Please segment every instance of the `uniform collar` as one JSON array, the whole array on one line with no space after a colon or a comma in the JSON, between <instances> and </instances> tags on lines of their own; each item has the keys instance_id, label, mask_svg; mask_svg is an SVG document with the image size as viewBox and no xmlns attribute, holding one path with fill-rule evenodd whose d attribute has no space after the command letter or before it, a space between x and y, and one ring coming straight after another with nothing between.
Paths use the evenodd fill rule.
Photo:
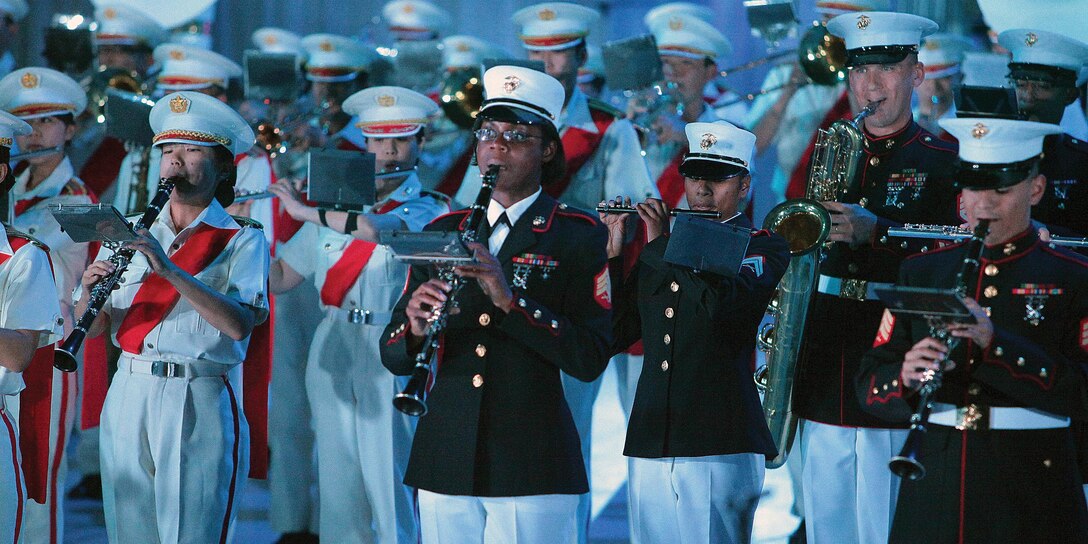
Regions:
<instances>
[{"instance_id":1,"label":"uniform collar","mask_svg":"<svg viewBox=\"0 0 1088 544\"><path fill-rule=\"evenodd\" d=\"M883 156L891 154L907 142L913 139L921 129L919 125L912 119L905 127L894 133L889 135L878 137L873 136L867 132L863 127L864 141L864 146L867 153L871 155Z\"/></svg>"},{"instance_id":2,"label":"uniform collar","mask_svg":"<svg viewBox=\"0 0 1088 544\"><path fill-rule=\"evenodd\" d=\"M3 224L0 224L0 230L3 234L0 238L0 253L5 255L12 256L14 252L10 244L7 234L7 226Z\"/></svg>"},{"instance_id":3,"label":"uniform collar","mask_svg":"<svg viewBox=\"0 0 1088 544\"><path fill-rule=\"evenodd\" d=\"M538 188L538 190L530 196L523 199L513 204L509 207L505 208L495 200L490 201L487 211L487 218L489 225L493 226L500 216L505 212L509 221L511 226L517 224L519 218L535 203L542 193L542 188Z\"/></svg>"},{"instance_id":4,"label":"uniform collar","mask_svg":"<svg viewBox=\"0 0 1088 544\"><path fill-rule=\"evenodd\" d=\"M576 128L596 134L598 130L596 125L593 121L586 96L576 87L573 92L569 101L559 115L559 124L561 128Z\"/></svg>"},{"instance_id":5,"label":"uniform collar","mask_svg":"<svg viewBox=\"0 0 1088 544\"><path fill-rule=\"evenodd\" d=\"M402 182L389 196L384 199L381 203L392 201L403 202L419 197L422 189L422 185L418 177L417 172L413 171ZM376 203L373 207L378 208L380 203Z\"/></svg>"},{"instance_id":6,"label":"uniform collar","mask_svg":"<svg viewBox=\"0 0 1088 544\"><path fill-rule=\"evenodd\" d=\"M168 205L157 217L156 222L161 224L172 232L176 232L180 235L182 231L194 228L201 223L207 224L211 227L221 229L238 229L242 227L227 213L221 204L217 200L213 198L212 202L203 210L191 224L179 230L174 227Z\"/></svg>"},{"instance_id":7,"label":"uniform collar","mask_svg":"<svg viewBox=\"0 0 1088 544\"><path fill-rule=\"evenodd\" d=\"M39 197L48 198L60 195L65 186L73 177L74 171L69 159L66 155L48 177L31 190L27 191L26 187L30 179L32 169L28 168L17 177L11 193L14 200L22 200Z\"/></svg>"},{"instance_id":8,"label":"uniform collar","mask_svg":"<svg viewBox=\"0 0 1088 544\"><path fill-rule=\"evenodd\" d=\"M1039 238L1037 230L1030 225L1027 229L1003 243L992 245L987 245L984 249L982 255L982 259L989 262L1004 261L1016 259L1027 253L1038 244Z\"/></svg>"}]
</instances>

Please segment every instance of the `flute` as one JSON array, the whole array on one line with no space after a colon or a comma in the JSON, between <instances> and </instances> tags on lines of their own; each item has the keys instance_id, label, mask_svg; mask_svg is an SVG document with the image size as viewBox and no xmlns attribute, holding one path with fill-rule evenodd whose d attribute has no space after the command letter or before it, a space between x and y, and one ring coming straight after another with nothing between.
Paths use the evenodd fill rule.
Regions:
<instances>
[{"instance_id":1,"label":"flute","mask_svg":"<svg viewBox=\"0 0 1088 544\"><path fill-rule=\"evenodd\" d=\"M715 219L721 219L721 213L717 211L698 210L688 209L677 209L669 209L669 215L673 217L680 215L690 215L696 217ZM638 210L634 207L622 206L610 206L600 205L595 208L597 212L608 214L636 214Z\"/></svg>"},{"instance_id":2,"label":"flute","mask_svg":"<svg viewBox=\"0 0 1088 544\"><path fill-rule=\"evenodd\" d=\"M888 236L893 237L929 239L959 241L972 237L972 230L953 225L906 224L901 227L893 227L888 229ZM1074 247L1088 247L1088 238L1052 236L1049 242L1057 246Z\"/></svg>"}]
</instances>

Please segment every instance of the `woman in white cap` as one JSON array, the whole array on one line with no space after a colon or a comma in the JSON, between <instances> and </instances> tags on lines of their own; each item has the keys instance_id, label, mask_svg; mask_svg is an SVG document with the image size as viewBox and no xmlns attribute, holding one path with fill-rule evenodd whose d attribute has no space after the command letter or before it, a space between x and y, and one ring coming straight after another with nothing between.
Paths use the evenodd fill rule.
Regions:
<instances>
[{"instance_id":1,"label":"woman in white cap","mask_svg":"<svg viewBox=\"0 0 1088 544\"><path fill-rule=\"evenodd\" d=\"M253 145L254 133L239 115L215 98L192 92L179 92L160 99L149 116L155 145L163 151L159 177L176 180L169 201L148 231L140 231L136 240L125 245L138 251L87 335L94 336L108 330L123 351L103 409L101 439L104 510L109 538L117 542L229 542L249 463L249 428L240 408L241 365L254 327L267 317L267 282L268 244L260 230L237 222L222 208L233 200L234 157ZM76 314L86 310L90 287L117 269L114 263L99 259L84 274Z\"/></svg>"},{"instance_id":2,"label":"woman in white cap","mask_svg":"<svg viewBox=\"0 0 1088 544\"><path fill-rule=\"evenodd\" d=\"M380 364L379 343L392 308L406 281L407 266L396 261L389 247L377 244L380 230L418 230L449 209L446 197L423 190L415 169L425 135L423 126L438 107L430 98L406 88L383 86L362 90L344 101L344 110L355 117L375 160L376 172L403 172L375 180L376 202L363 213L319 210L305 205L286 181L272 187L291 216L308 222L279 252L270 274L273 292L286 291L307 280L318 288L324 318L316 330L309 352L305 381L316 434L320 498L320 538L329 542L415 543L418 538L413 490L402 484L415 420L393 409L391 400L403 385Z\"/></svg>"},{"instance_id":3,"label":"woman in white cap","mask_svg":"<svg viewBox=\"0 0 1088 544\"><path fill-rule=\"evenodd\" d=\"M50 376L52 344L61 338L62 322L46 246L4 225L7 232L0 236L0 320L0 538L19 543L29 490L37 501L44 500L44 489L33 490L33 482L44 483L47 466L43 455L34 460L20 454L20 447L29 444L42 448L50 440L43 432L46 421L34 422L27 417L29 399L19 398L27 386L37 389L35 393L50 389L48 383L26 383L23 376ZM0 111L0 194L9 191L14 183L8 160L15 136L28 134L32 131L27 123L5 112Z\"/></svg>"},{"instance_id":4,"label":"woman in white cap","mask_svg":"<svg viewBox=\"0 0 1088 544\"><path fill-rule=\"evenodd\" d=\"M28 122L32 129L30 134L15 137L22 152L46 154L28 158L16 179L10 198L14 203L13 226L39 239L48 246L57 286L57 294L68 331L74 321L70 294L78 285L89 258L87 243L74 243L48 210L53 205L97 203L97 199L75 175L65 149L77 130L75 118L84 110L87 100L85 93L78 83L62 73L45 68L23 68L0 79L0 108ZM50 458L56 470L50 472L45 504L28 504L24 526L24 541L31 542L63 539L63 500L68 464L66 449L75 421L76 395L79 388L77 374L56 370L53 375L50 433Z\"/></svg>"}]
</instances>

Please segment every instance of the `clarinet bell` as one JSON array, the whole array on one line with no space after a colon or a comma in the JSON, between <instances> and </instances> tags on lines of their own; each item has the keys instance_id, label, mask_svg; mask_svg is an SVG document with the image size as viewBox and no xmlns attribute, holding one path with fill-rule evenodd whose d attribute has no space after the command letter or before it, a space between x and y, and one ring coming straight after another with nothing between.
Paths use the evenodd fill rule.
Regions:
<instances>
[{"instance_id":1,"label":"clarinet bell","mask_svg":"<svg viewBox=\"0 0 1088 544\"><path fill-rule=\"evenodd\" d=\"M415 393L402 392L396 395L393 400L394 407L399 411L409 416L420 417L426 414L428 410L426 403L422 397Z\"/></svg>"},{"instance_id":2,"label":"clarinet bell","mask_svg":"<svg viewBox=\"0 0 1088 544\"><path fill-rule=\"evenodd\" d=\"M919 426L911 430L908 435L900 454L892 458L889 462L889 469L898 476L912 481L916 481L924 478L926 474L926 470L922 463L917 460L919 447L920 447L925 433L924 427Z\"/></svg>"},{"instance_id":3,"label":"clarinet bell","mask_svg":"<svg viewBox=\"0 0 1088 544\"><path fill-rule=\"evenodd\" d=\"M73 372L77 370L78 365L73 353L70 352L61 348L54 349L54 360L53 365L55 368L64 372Z\"/></svg>"}]
</instances>

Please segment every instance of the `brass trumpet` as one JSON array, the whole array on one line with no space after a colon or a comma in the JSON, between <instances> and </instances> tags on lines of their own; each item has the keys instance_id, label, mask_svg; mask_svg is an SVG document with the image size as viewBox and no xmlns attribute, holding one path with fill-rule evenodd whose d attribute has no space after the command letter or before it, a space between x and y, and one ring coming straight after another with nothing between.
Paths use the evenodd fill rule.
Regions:
<instances>
[{"instance_id":1,"label":"brass trumpet","mask_svg":"<svg viewBox=\"0 0 1088 544\"><path fill-rule=\"evenodd\" d=\"M673 217L681 215L689 215L695 217L714 219L721 219L721 213L716 211L685 209L674 208L669 210L669 215ZM613 214L637 214L637 208L628 206L615 206L599 205L595 208L598 213Z\"/></svg>"}]
</instances>

